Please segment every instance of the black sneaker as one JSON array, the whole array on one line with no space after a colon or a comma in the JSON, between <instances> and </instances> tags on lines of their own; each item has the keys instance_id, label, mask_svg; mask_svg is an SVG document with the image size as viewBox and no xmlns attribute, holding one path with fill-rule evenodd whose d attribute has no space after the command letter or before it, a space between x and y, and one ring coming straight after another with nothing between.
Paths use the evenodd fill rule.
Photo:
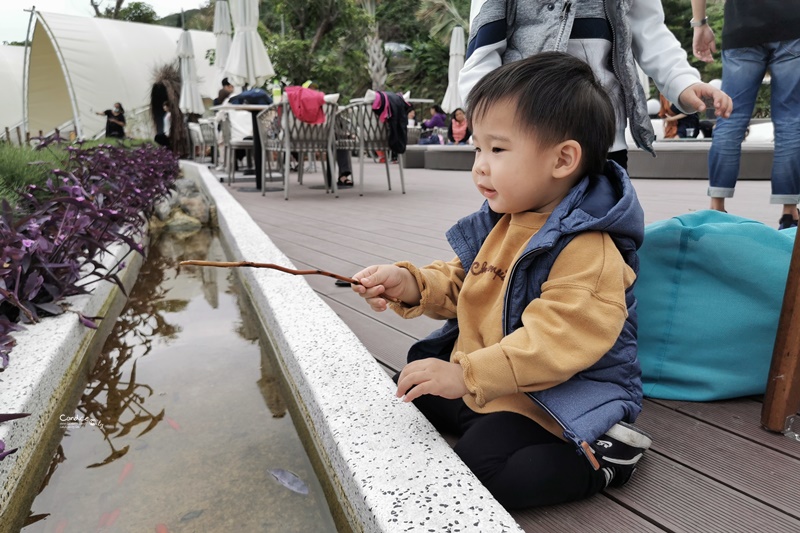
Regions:
<instances>
[{"instance_id":1,"label":"black sneaker","mask_svg":"<svg viewBox=\"0 0 800 533\"><path fill-rule=\"evenodd\" d=\"M652 439L648 434L632 425L620 421L594 443L593 450L602 470L606 477L606 486L619 487L623 485L629 480L636 470L636 465L643 454L652 445Z\"/></svg>"},{"instance_id":2,"label":"black sneaker","mask_svg":"<svg viewBox=\"0 0 800 533\"><path fill-rule=\"evenodd\" d=\"M779 225L778 229L781 230L799 226L798 225L798 220L794 219L792 215L788 214L784 214L779 221Z\"/></svg>"}]
</instances>

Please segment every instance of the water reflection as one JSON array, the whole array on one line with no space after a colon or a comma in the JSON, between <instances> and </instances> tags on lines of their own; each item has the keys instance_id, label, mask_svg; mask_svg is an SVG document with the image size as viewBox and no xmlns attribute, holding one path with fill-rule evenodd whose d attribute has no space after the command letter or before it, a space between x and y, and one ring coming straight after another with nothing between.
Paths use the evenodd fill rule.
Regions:
<instances>
[{"instance_id":1,"label":"water reflection","mask_svg":"<svg viewBox=\"0 0 800 533\"><path fill-rule=\"evenodd\" d=\"M209 268L184 267L178 274L177 264L184 259L225 260L220 241L208 230L178 237L166 233L154 241L127 303L94 366L76 412L65 414L67 430L31 510L24 533L59 531L224 531L335 531L322 491L287 413L269 353L260 347L257 325L237 294L231 271ZM269 471L279 469L295 472L310 488L308 496L295 493L277 483Z\"/></svg>"}]
</instances>

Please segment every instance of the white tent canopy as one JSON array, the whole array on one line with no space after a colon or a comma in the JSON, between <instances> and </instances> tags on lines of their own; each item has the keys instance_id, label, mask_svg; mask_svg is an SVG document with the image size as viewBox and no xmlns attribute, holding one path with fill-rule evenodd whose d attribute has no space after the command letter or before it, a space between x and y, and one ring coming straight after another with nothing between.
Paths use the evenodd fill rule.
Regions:
<instances>
[{"instance_id":1,"label":"white tent canopy","mask_svg":"<svg viewBox=\"0 0 800 533\"><path fill-rule=\"evenodd\" d=\"M0 46L0 86L5 97L0 100L0 135L5 135L4 127L13 128L23 121L22 105L24 61L24 54L25 48L21 46L6 46Z\"/></svg>"},{"instance_id":2,"label":"white tent canopy","mask_svg":"<svg viewBox=\"0 0 800 533\"><path fill-rule=\"evenodd\" d=\"M127 115L148 105L152 87L154 70L166 63L177 61L177 43L182 30L177 28L104 19L37 12L29 59L25 69L28 87L26 105L28 130L34 133L40 130L48 132L72 121L79 137L91 137L105 128L105 118L94 113L112 107L114 102L122 103ZM214 68L206 58L206 51L216 48L215 36L210 32L191 31L199 87L202 97L212 99L217 95L218 90Z\"/></svg>"}]
</instances>

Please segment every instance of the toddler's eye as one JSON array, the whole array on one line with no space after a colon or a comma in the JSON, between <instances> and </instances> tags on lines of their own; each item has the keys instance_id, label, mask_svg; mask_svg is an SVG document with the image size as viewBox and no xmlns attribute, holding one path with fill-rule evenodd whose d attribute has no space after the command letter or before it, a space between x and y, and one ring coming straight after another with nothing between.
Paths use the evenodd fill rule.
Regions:
<instances>
[{"instance_id":1,"label":"toddler's eye","mask_svg":"<svg viewBox=\"0 0 800 533\"><path fill-rule=\"evenodd\" d=\"M492 150L493 153L500 153L504 151L506 151L502 148L497 147L493 147Z\"/></svg>"}]
</instances>

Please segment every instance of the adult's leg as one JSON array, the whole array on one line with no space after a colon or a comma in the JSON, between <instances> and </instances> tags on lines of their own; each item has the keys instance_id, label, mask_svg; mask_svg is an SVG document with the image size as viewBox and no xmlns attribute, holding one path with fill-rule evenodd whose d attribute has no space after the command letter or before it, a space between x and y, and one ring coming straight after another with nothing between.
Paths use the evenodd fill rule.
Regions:
<instances>
[{"instance_id":1,"label":"adult's leg","mask_svg":"<svg viewBox=\"0 0 800 533\"><path fill-rule=\"evenodd\" d=\"M532 420L522 415L508 412L501 412L477 416L468 420L466 430L455 446L455 451L501 504L510 509L557 504L586 498L602 490L606 485L606 478L602 470L595 471L582 454L577 453L574 445L560 440Z\"/></svg>"},{"instance_id":2,"label":"adult's leg","mask_svg":"<svg viewBox=\"0 0 800 533\"><path fill-rule=\"evenodd\" d=\"M800 39L769 44L773 51L769 61L771 79L771 113L774 130L774 158L771 179L772 190L771 203L783 205L783 214L792 216L795 222L798 218L797 204L800 200Z\"/></svg>"},{"instance_id":3,"label":"adult's leg","mask_svg":"<svg viewBox=\"0 0 800 533\"><path fill-rule=\"evenodd\" d=\"M730 96L733 102L733 110L729 118L718 118L714 132L708 160L709 168L709 185L708 194L711 198L711 208L723 211L725 199L733 196L740 165L741 145L751 118L759 88L766 70L768 50L763 46L722 50L723 73L721 89Z\"/></svg>"},{"instance_id":4,"label":"adult's leg","mask_svg":"<svg viewBox=\"0 0 800 533\"><path fill-rule=\"evenodd\" d=\"M336 152L337 164L339 169L338 176L348 176L352 175L352 171L351 156L349 151L344 149L337 149Z\"/></svg>"}]
</instances>

